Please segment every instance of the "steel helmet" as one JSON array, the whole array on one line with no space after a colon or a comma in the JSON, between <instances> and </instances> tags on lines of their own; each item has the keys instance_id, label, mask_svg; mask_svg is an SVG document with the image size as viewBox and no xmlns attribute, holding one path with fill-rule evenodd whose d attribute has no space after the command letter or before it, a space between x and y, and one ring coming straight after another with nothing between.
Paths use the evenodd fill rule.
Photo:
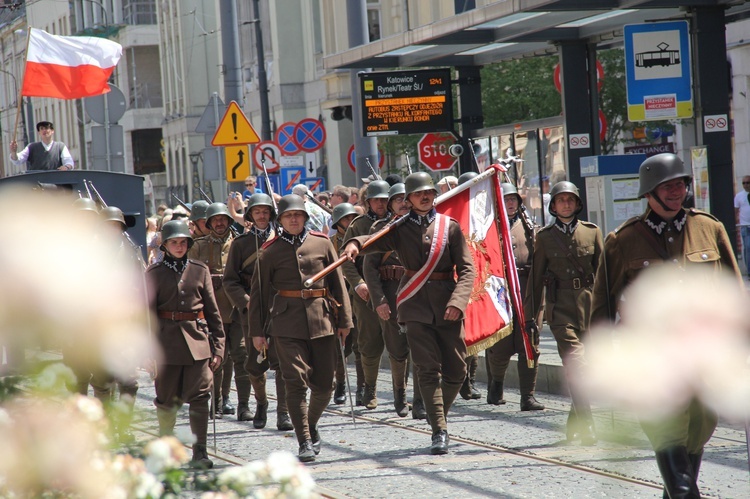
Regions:
<instances>
[{"instance_id":1,"label":"steel helmet","mask_svg":"<svg viewBox=\"0 0 750 499\"><path fill-rule=\"evenodd\" d=\"M503 197L510 195L514 195L518 198L518 202L522 204L523 200L518 192L517 187L512 184L507 182L502 182L501 186Z\"/></svg>"},{"instance_id":2,"label":"steel helmet","mask_svg":"<svg viewBox=\"0 0 750 499\"><path fill-rule=\"evenodd\" d=\"M692 174L686 169L682 160L674 154L670 153L661 153L648 158L642 163L639 169L639 179L640 183L638 197L643 198L645 194L652 192L659 185L665 182L683 177L689 183L692 179Z\"/></svg>"},{"instance_id":3,"label":"steel helmet","mask_svg":"<svg viewBox=\"0 0 750 499\"><path fill-rule=\"evenodd\" d=\"M578 214L582 209L581 200L577 186L571 182L567 181L560 181L553 186L550 191L550 200L549 211L551 215L558 216L553 206L555 196L564 193L569 193L575 196L579 205L574 214Z\"/></svg>"},{"instance_id":4,"label":"steel helmet","mask_svg":"<svg viewBox=\"0 0 750 499\"><path fill-rule=\"evenodd\" d=\"M399 182L390 187L388 194L388 199L390 204L391 199L396 196L401 194L405 195L405 184L401 182Z\"/></svg>"},{"instance_id":5,"label":"steel helmet","mask_svg":"<svg viewBox=\"0 0 750 499\"><path fill-rule=\"evenodd\" d=\"M233 219L227 208L226 204L218 202L210 204L206 211L206 226L211 230L211 225L210 221L212 217L223 215L227 216L230 221L230 226L233 221Z\"/></svg>"},{"instance_id":6,"label":"steel helmet","mask_svg":"<svg viewBox=\"0 0 750 499\"><path fill-rule=\"evenodd\" d=\"M203 200L199 200L194 202L193 202L191 206L189 220L193 222L199 220L206 219L206 212L209 206L209 203Z\"/></svg>"},{"instance_id":7,"label":"steel helmet","mask_svg":"<svg viewBox=\"0 0 750 499\"><path fill-rule=\"evenodd\" d=\"M353 205L349 203L341 203L333 208L332 217L332 227L337 229L337 223L343 218L350 215L358 215L358 213Z\"/></svg>"},{"instance_id":8,"label":"steel helmet","mask_svg":"<svg viewBox=\"0 0 750 499\"><path fill-rule=\"evenodd\" d=\"M475 178L479 175L477 172L466 172L462 174L461 174L458 179L458 185L461 185Z\"/></svg>"},{"instance_id":9,"label":"steel helmet","mask_svg":"<svg viewBox=\"0 0 750 499\"><path fill-rule=\"evenodd\" d=\"M247 220L254 222L251 212L252 208L258 206L264 206L269 207L271 214L270 220L273 221L276 217L276 213L274 207L273 200L268 194L257 192L248 198L248 205L245 212L244 217Z\"/></svg>"},{"instance_id":10,"label":"steel helmet","mask_svg":"<svg viewBox=\"0 0 750 499\"><path fill-rule=\"evenodd\" d=\"M429 190L433 190L437 196L438 192L435 187L433 179L427 172L416 172L407 176L405 183L405 193L407 197L413 193Z\"/></svg>"},{"instance_id":11,"label":"steel helmet","mask_svg":"<svg viewBox=\"0 0 750 499\"><path fill-rule=\"evenodd\" d=\"M369 183L366 191L367 199L387 199L389 195L390 184L383 180L374 180Z\"/></svg>"},{"instance_id":12,"label":"steel helmet","mask_svg":"<svg viewBox=\"0 0 750 499\"><path fill-rule=\"evenodd\" d=\"M304 212L307 219L310 219L305 208L305 202L303 198L295 194L289 194L282 197L278 204L278 217L279 217L286 212L291 211L300 211Z\"/></svg>"},{"instance_id":13,"label":"steel helmet","mask_svg":"<svg viewBox=\"0 0 750 499\"><path fill-rule=\"evenodd\" d=\"M123 213L119 208L112 206L103 208L100 212L100 215L105 222L118 222L122 224L122 228L124 231L127 227Z\"/></svg>"},{"instance_id":14,"label":"steel helmet","mask_svg":"<svg viewBox=\"0 0 750 499\"><path fill-rule=\"evenodd\" d=\"M169 239L180 238L187 238L188 249L190 249L194 242L186 221L182 220L170 220L164 224L161 230L161 244L160 248L162 251L166 251L165 244Z\"/></svg>"},{"instance_id":15,"label":"steel helmet","mask_svg":"<svg viewBox=\"0 0 750 499\"><path fill-rule=\"evenodd\" d=\"M90 198L78 198L73 203L73 207L81 211L88 211L93 212L98 214L99 212L96 202Z\"/></svg>"}]
</instances>

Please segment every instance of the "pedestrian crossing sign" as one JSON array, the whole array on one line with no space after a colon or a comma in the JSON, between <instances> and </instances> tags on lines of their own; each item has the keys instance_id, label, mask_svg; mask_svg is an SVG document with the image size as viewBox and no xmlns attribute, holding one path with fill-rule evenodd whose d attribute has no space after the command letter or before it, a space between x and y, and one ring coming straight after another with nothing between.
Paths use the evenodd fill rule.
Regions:
<instances>
[{"instance_id":1,"label":"pedestrian crossing sign","mask_svg":"<svg viewBox=\"0 0 750 499\"><path fill-rule=\"evenodd\" d=\"M211 142L213 146L231 146L247 144L254 144L260 142L260 138L241 109L235 101L231 101L221 121Z\"/></svg>"}]
</instances>

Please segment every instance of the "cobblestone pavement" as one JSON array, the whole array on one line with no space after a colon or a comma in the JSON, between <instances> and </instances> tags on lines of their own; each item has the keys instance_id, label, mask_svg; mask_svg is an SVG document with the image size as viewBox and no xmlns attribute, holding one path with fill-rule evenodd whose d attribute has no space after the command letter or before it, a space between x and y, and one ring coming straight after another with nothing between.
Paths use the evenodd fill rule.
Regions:
<instances>
[{"instance_id":1,"label":"cobblestone pavement","mask_svg":"<svg viewBox=\"0 0 750 499\"><path fill-rule=\"evenodd\" d=\"M352 421L348 406L331 405L319 423L324 448L317 461L309 466L315 479L327 495L369 498L390 497L606 497L661 497L660 479L648 442L633 417L625 413L594 410L600 442L592 448L568 444L563 435L569 402L566 396L538 393L537 398L548 407L545 411L519 412L519 392L506 388L506 405L490 406L483 400L457 400L449 415L450 453L444 456L431 456L428 451L430 436L427 422L397 417L392 405L390 373L382 369L378 389L379 406L374 411L355 406L356 425ZM744 431L741 426L722 422L706 450L699 484L704 495L717 497L750 497L750 489ZM293 432L279 432L275 426L275 401L270 402L268 427L256 431L250 422L239 422L231 415L216 422L217 455L235 463L263 458L276 449L297 453L297 444ZM144 377L139 393L140 427L154 433L157 427L152 403L153 385ZM187 430L187 407L183 407L177 425ZM217 466L227 466L226 461L215 459ZM486 395L486 385L479 383L479 387ZM232 402L236 404L236 395L233 391ZM213 441L209 427L209 445ZM272 372L268 385L273 385Z\"/></svg>"}]
</instances>

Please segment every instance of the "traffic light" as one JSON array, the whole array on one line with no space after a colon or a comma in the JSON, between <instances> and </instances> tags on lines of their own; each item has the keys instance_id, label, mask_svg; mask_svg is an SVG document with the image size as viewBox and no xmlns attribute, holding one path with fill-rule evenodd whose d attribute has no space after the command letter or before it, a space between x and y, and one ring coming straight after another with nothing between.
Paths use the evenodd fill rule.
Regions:
<instances>
[{"instance_id":1,"label":"traffic light","mask_svg":"<svg viewBox=\"0 0 750 499\"><path fill-rule=\"evenodd\" d=\"M338 106L331 109L331 119L335 121L340 121L346 118L347 119L352 120L352 110L351 106Z\"/></svg>"}]
</instances>

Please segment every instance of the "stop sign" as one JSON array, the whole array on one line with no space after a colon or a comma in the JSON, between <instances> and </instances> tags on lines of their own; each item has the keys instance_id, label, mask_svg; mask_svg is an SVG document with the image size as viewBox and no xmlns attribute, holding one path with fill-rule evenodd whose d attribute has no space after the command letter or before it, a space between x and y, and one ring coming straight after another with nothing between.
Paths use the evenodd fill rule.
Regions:
<instances>
[{"instance_id":1,"label":"stop sign","mask_svg":"<svg viewBox=\"0 0 750 499\"><path fill-rule=\"evenodd\" d=\"M446 133L427 133L418 141L418 147L419 161L432 171L443 171L451 169L455 164L457 159L449 154L449 147L455 143L453 135Z\"/></svg>"}]
</instances>

